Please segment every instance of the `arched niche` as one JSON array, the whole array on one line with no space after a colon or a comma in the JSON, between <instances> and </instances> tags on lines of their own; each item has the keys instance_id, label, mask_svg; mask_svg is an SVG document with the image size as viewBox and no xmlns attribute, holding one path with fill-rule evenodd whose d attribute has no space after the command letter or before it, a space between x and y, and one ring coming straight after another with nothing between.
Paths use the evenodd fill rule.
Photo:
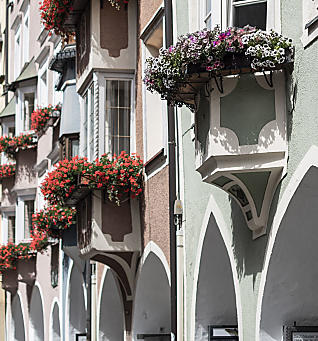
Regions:
<instances>
[{"instance_id":1,"label":"arched niche","mask_svg":"<svg viewBox=\"0 0 318 341\"><path fill-rule=\"evenodd\" d=\"M165 333L170 333L171 329L170 322L170 311L171 307L170 300L170 285L164 265L156 254L152 252L150 252L141 269L138 279L134 301L133 318L133 340L137 340L137 335L140 334Z\"/></svg>"},{"instance_id":2,"label":"arched niche","mask_svg":"<svg viewBox=\"0 0 318 341\"><path fill-rule=\"evenodd\" d=\"M25 341L25 330L24 321L21 304L20 298L18 294L15 294L12 300L11 309L12 314L11 327L11 340L14 341Z\"/></svg>"},{"instance_id":3,"label":"arched niche","mask_svg":"<svg viewBox=\"0 0 318 341\"><path fill-rule=\"evenodd\" d=\"M199 271L197 283L197 287L195 313L195 340L208 341L208 326L227 325L237 326L237 314L235 294L232 271L229 256L219 229L213 216L211 215L209 221L203 243L202 247Z\"/></svg>"},{"instance_id":4,"label":"arched niche","mask_svg":"<svg viewBox=\"0 0 318 341\"><path fill-rule=\"evenodd\" d=\"M82 273L78 270L77 266L73 265L71 272L69 287L68 299L69 309L69 321L68 328L69 340L75 340L76 334L85 333L86 327L86 310L84 290L84 282Z\"/></svg>"},{"instance_id":5,"label":"arched niche","mask_svg":"<svg viewBox=\"0 0 318 341\"><path fill-rule=\"evenodd\" d=\"M59 312L59 308L57 303L55 303L52 311L51 320L51 326L50 337L50 341L60 341L61 339L60 325Z\"/></svg>"},{"instance_id":6,"label":"arched niche","mask_svg":"<svg viewBox=\"0 0 318 341\"><path fill-rule=\"evenodd\" d=\"M120 341L124 340L124 333L125 329L124 324L124 314L123 305L120 294L117 282L111 270L107 270L105 278L101 295L100 307L100 311L99 332L99 341Z\"/></svg>"},{"instance_id":7,"label":"arched niche","mask_svg":"<svg viewBox=\"0 0 318 341\"><path fill-rule=\"evenodd\" d=\"M283 334L282 329L284 325L291 325L295 322L299 325L318 325L318 295L317 291L318 273L318 223L317 197L318 189L318 169L312 166L305 175L290 202L278 230L270 259L262 301L262 305L260 317L260 341L281 341Z\"/></svg>"},{"instance_id":8,"label":"arched niche","mask_svg":"<svg viewBox=\"0 0 318 341\"><path fill-rule=\"evenodd\" d=\"M37 285L36 284L33 288L30 304L30 311L29 334L29 340L36 341L44 341L44 325L43 308L43 304L41 296L39 289Z\"/></svg>"}]
</instances>

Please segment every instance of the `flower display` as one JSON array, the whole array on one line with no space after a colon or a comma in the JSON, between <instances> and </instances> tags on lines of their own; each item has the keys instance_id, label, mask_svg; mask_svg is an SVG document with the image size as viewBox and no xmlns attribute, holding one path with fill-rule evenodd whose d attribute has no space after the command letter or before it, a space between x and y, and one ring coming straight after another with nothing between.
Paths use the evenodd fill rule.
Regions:
<instances>
[{"instance_id":1,"label":"flower display","mask_svg":"<svg viewBox=\"0 0 318 341\"><path fill-rule=\"evenodd\" d=\"M0 179L6 178L9 177L14 176L15 174L16 167L15 164L2 164L4 165L0 165Z\"/></svg>"},{"instance_id":2,"label":"flower display","mask_svg":"<svg viewBox=\"0 0 318 341\"><path fill-rule=\"evenodd\" d=\"M169 103L181 106L184 104L182 100L178 99L177 92L189 76L189 70L191 65L200 65L206 71L218 75L226 67L225 62L227 58L236 55L243 55L248 62L252 72L259 71L270 70L281 67L286 61L287 55L293 57L293 48L290 40L273 31L268 33L249 26L242 28L230 28L223 32L217 27L211 31L206 29L189 34L184 35L179 37L175 46L171 46L167 49L161 49L158 57L152 57L147 59L147 63L144 80L145 85L149 91L159 93L163 99L168 100Z\"/></svg>"},{"instance_id":3,"label":"flower display","mask_svg":"<svg viewBox=\"0 0 318 341\"><path fill-rule=\"evenodd\" d=\"M22 243L16 244L12 243L8 243L8 244L0 246L0 273L8 269L15 269L15 264L17 260L22 259L31 259L33 250L29 243Z\"/></svg>"},{"instance_id":4,"label":"flower display","mask_svg":"<svg viewBox=\"0 0 318 341\"><path fill-rule=\"evenodd\" d=\"M48 230L41 230L35 227L33 227L31 232L30 233L31 240L30 245L30 249L36 252L40 252L43 253L46 249L49 244L49 238L50 238Z\"/></svg>"},{"instance_id":5,"label":"flower display","mask_svg":"<svg viewBox=\"0 0 318 341\"><path fill-rule=\"evenodd\" d=\"M33 228L39 231L48 231L48 235L52 237L59 237L59 232L70 227L71 225L75 223L75 219L76 211L74 208L63 207L56 205L52 205L45 208L34 214L32 218Z\"/></svg>"},{"instance_id":6,"label":"flower display","mask_svg":"<svg viewBox=\"0 0 318 341\"><path fill-rule=\"evenodd\" d=\"M138 155L130 156L123 151L119 156L110 157L106 154L92 162L88 162L86 158L80 158L77 156L69 160L66 159L59 162L54 170L48 174L41 186L41 192L50 205L59 205L63 206L65 202L72 194L77 187L81 186L85 186L92 189L105 189L110 200L115 200L119 205L121 197L128 194L134 196L138 196L142 191L142 170L143 164Z\"/></svg>"},{"instance_id":7,"label":"flower display","mask_svg":"<svg viewBox=\"0 0 318 341\"><path fill-rule=\"evenodd\" d=\"M58 111L62 110L60 105L54 106L49 105L48 107L39 108L33 111L31 115L31 129L37 131L35 132L39 132L44 129L47 123L52 116L54 111Z\"/></svg>"},{"instance_id":8,"label":"flower display","mask_svg":"<svg viewBox=\"0 0 318 341\"><path fill-rule=\"evenodd\" d=\"M3 152L11 156L15 153L17 149L24 149L29 148L36 147L36 143L34 140L34 134L20 134L22 135L12 137L6 136L1 136L0 139L0 152Z\"/></svg>"},{"instance_id":9,"label":"flower display","mask_svg":"<svg viewBox=\"0 0 318 341\"><path fill-rule=\"evenodd\" d=\"M44 24L45 29L49 31L51 35L54 31L54 33L61 36L65 41L70 36L74 34L69 32L63 27L63 24L65 19L72 9L71 5L73 0L43 0L40 4L40 10L42 23Z\"/></svg>"}]
</instances>

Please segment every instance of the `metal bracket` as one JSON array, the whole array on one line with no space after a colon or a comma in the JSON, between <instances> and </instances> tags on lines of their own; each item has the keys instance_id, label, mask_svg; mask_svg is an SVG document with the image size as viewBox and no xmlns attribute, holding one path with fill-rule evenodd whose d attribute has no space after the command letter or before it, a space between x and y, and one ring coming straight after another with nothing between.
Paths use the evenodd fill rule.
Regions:
<instances>
[{"instance_id":1,"label":"metal bracket","mask_svg":"<svg viewBox=\"0 0 318 341\"><path fill-rule=\"evenodd\" d=\"M219 91L219 92L223 94L224 93L223 84L223 80L222 76L219 76L219 81L217 80L217 76L212 77L214 78L216 85Z\"/></svg>"},{"instance_id":2,"label":"metal bracket","mask_svg":"<svg viewBox=\"0 0 318 341\"><path fill-rule=\"evenodd\" d=\"M263 73L263 74L267 84L268 84L268 86L272 88L273 86L273 75L272 71L270 71L269 80L265 72L264 70Z\"/></svg>"}]
</instances>

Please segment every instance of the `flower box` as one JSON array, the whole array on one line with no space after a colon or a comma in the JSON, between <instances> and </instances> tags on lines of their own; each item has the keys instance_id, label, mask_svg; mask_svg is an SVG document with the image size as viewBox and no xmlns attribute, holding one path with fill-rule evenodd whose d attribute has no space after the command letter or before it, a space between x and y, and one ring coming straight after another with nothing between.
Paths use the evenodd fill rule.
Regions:
<instances>
[{"instance_id":1,"label":"flower box","mask_svg":"<svg viewBox=\"0 0 318 341\"><path fill-rule=\"evenodd\" d=\"M147 59L147 67L145 72L144 83L149 91L159 93L162 99L167 100L171 104L181 106L185 104L193 111L197 110L196 96L205 85L211 91L209 83L212 78L227 76L235 74L272 71L288 67L292 64L294 51L291 41L272 31L269 33L247 26L243 28L230 28L224 32L220 31L218 27L211 31L205 30L199 31L179 37L177 44L161 50L158 57ZM222 92L222 80L216 84L218 89Z\"/></svg>"},{"instance_id":2,"label":"flower box","mask_svg":"<svg viewBox=\"0 0 318 341\"><path fill-rule=\"evenodd\" d=\"M11 294L15 294L17 292L18 284L18 275L16 269L6 269L2 274L2 289L3 289L10 292Z\"/></svg>"},{"instance_id":3,"label":"flower box","mask_svg":"<svg viewBox=\"0 0 318 341\"><path fill-rule=\"evenodd\" d=\"M18 281L23 282L29 285L33 285L36 278L36 262L37 258L35 253L30 259L21 259L17 260L16 266L16 270L18 275Z\"/></svg>"}]
</instances>

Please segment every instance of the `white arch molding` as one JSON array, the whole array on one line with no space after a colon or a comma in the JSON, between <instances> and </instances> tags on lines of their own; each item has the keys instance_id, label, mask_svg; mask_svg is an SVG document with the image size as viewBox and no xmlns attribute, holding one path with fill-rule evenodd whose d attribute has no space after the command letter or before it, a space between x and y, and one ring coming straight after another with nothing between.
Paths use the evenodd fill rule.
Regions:
<instances>
[{"instance_id":1,"label":"white arch molding","mask_svg":"<svg viewBox=\"0 0 318 341\"><path fill-rule=\"evenodd\" d=\"M29 340L36 341L44 341L46 327L45 322L45 311L43 308L43 294L40 285L38 281L36 281L33 287L32 292L30 303L29 324Z\"/></svg>"},{"instance_id":2,"label":"white arch molding","mask_svg":"<svg viewBox=\"0 0 318 341\"><path fill-rule=\"evenodd\" d=\"M205 238L211 215L214 217L217 227L218 227L225 246L230 263L232 273L236 307L237 319L239 334L239 338L243 340L242 315L242 310L238 276L233 251L230 243L231 237L230 235L222 214L212 194L208 202L202 224L198 244L194 268L194 284L192 294L192 301L190 319L190 331L191 339L195 341L195 331L197 295L198 287L198 282L200 269L201 257L203 249L203 245Z\"/></svg>"},{"instance_id":3,"label":"white arch molding","mask_svg":"<svg viewBox=\"0 0 318 341\"><path fill-rule=\"evenodd\" d=\"M86 324L86 308L87 302L85 286L84 280L82 274L78 268L72 260L69 270L67 282L66 311L65 318L66 322L65 335L67 341L73 341L75 333L85 332ZM73 306L76 304L78 306Z\"/></svg>"},{"instance_id":4,"label":"white arch molding","mask_svg":"<svg viewBox=\"0 0 318 341\"><path fill-rule=\"evenodd\" d=\"M136 341L136 335L142 333L160 333L158 332L170 333L171 328L170 323L170 269L168 263L164 254L157 244L152 241L146 245L140 261L136 277L136 287L133 304L132 325L132 340Z\"/></svg>"},{"instance_id":5,"label":"white arch molding","mask_svg":"<svg viewBox=\"0 0 318 341\"><path fill-rule=\"evenodd\" d=\"M10 333L11 337L10 340L15 341L24 341L26 340L26 336L25 319L23 305L20 292L18 290L17 292L12 299L11 312L11 324Z\"/></svg>"},{"instance_id":6,"label":"white arch molding","mask_svg":"<svg viewBox=\"0 0 318 341\"><path fill-rule=\"evenodd\" d=\"M59 341L61 337L61 326L60 322L61 320L59 303L57 297L55 297L52 302L50 312L50 321L49 340L52 341Z\"/></svg>"},{"instance_id":7,"label":"white arch molding","mask_svg":"<svg viewBox=\"0 0 318 341\"><path fill-rule=\"evenodd\" d=\"M297 190L312 166L318 168L318 146L312 146L305 155L292 176L287 186L277 207L276 212L269 235L262 272L257 303L256 322L256 341L261 341L261 326L262 308L265 289L271 259L277 236L289 206Z\"/></svg>"},{"instance_id":8,"label":"white arch molding","mask_svg":"<svg viewBox=\"0 0 318 341\"><path fill-rule=\"evenodd\" d=\"M116 277L108 266L104 266L101 282L102 283L101 288L98 299L97 308L97 326L98 336L97 340L102 341L120 341L124 340L125 336L125 323L124 308L121 294Z\"/></svg>"}]
</instances>

